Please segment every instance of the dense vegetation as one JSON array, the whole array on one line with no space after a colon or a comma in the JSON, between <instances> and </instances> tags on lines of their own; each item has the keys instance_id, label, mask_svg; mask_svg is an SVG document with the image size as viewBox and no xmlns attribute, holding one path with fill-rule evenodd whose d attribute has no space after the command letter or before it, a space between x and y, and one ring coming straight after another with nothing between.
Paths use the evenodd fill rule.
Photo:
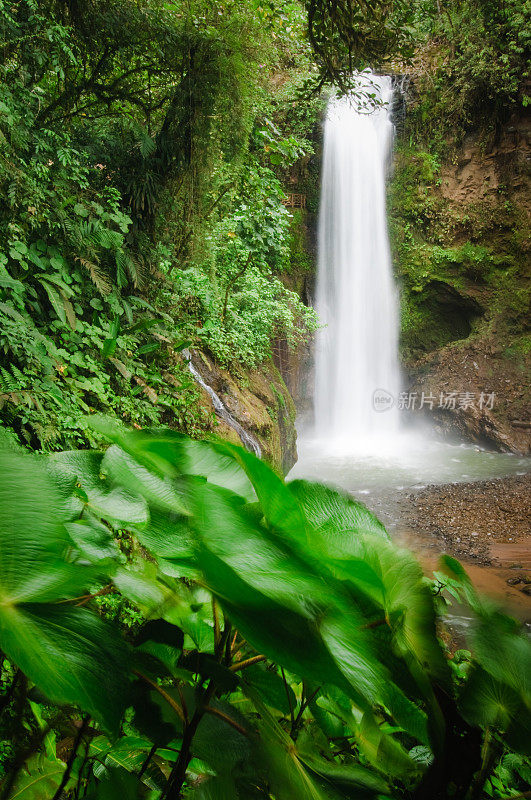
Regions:
<instances>
[{"instance_id":1,"label":"dense vegetation","mask_svg":"<svg viewBox=\"0 0 531 800\"><path fill-rule=\"evenodd\" d=\"M530 4L523 2L482 2L425 3L417 11L419 38L415 54L407 70L407 113L399 130L394 173L390 190L391 226L397 269L403 284L402 342L405 359L421 355L451 342L466 339L472 332L485 339L496 333L495 346L510 348L513 357L529 351L529 334L526 320L530 300L525 265L529 257L528 209L525 193L517 189L526 181L525 144L519 145L514 125L525 124L526 109L529 103ZM451 180L467 164L476 169L467 193L452 191ZM500 177L496 182L488 170L489 160L495 163Z\"/></svg>"},{"instance_id":2,"label":"dense vegetation","mask_svg":"<svg viewBox=\"0 0 531 800\"><path fill-rule=\"evenodd\" d=\"M461 566L450 558L430 582L412 556L393 545L380 523L362 505L318 484L284 482L271 468L236 446L203 441L216 422L204 409L182 351L192 346L239 376L270 361L274 341L294 348L307 340L318 321L293 290L312 269L304 228L316 209L319 141L316 127L330 82L346 90L352 70L369 66L413 74L407 123L401 131L391 199L393 239L404 281L404 344L429 350L452 339L459 322L443 314L432 342L434 308L425 298L434 277L464 292L470 279L496 291L497 312L518 336L526 302L518 277L525 240L518 210L503 189L497 206L470 208L455 215L438 192L444 168L471 132L493 142L508 118L529 102L524 91L528 54L527 3L485 0L344 2L279 0L214 3L209 0L0 0L0 800L195 798L202 800L393 798L477 800L522 795L530 781L530 644L517 623L477 596ZM464 604L475 623L459 649L442 621L450 598ZM308 197L307 209L289 213L282 201L294 178ZM492 244L503 239L503 261Z\"/></svg>"},{"instance_id":3,"label":"dense vegetation","mask_svg":"<svg viewBox=\"0 0 531 800\"><path fill-rule=\"evenodd\" d=\"M312 315L276 277L288 268L289 214L282 204L283 188L273 170L299 157L308 143L283 134L271 123L265 76L284 58L300 20L292 9L209 5L119 2L43 3L23 0L1 4L2 74L0 179L2 190L0 219L1 415L22 442L41 449L90 442L90 433L80 420L93 407L141 425L164 422L196 434L212 425L197 405L197 389L178 355L185 343L208 348L220 362L251 366L270 356L273 336L283 336L293 346L315 326ZM289 57L299 56L296 43Z\"/></svg>"},{"instance_id":4,"label":"dense vegetation","mask_svg":"<svg viewBox=\"0 0 531 800\"><path fill-rule=\"evenodd\" d=\"M432 586L412 556L393 545L381 524L361 504L330 489L302 481L286 484L258 458L233 445L196 442L166 429L154 433L131 432L96 416L90 424L113 443L106 451L70 451L39 457L1 449L0 531L2 550L0 622L4 688L3 713L11 732L2 798L90 797L95 798L272 798L290 800L386 797L426 799L497 796L527 781L531 718L529 695L531 645L517 623L477 597L461 566L450 558ZM462 597L475 621L470 634L471 650L447 650L437 635L437 619L445 605L441 590Z\"/></svg>"}]
</instances>

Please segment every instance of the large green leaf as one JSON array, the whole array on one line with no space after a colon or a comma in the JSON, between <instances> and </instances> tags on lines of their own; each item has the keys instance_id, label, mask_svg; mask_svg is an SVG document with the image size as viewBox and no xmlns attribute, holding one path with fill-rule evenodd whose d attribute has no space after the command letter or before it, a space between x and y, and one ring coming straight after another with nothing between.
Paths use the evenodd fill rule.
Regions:
<instances>
[{"instance_id":1,"label":"large green leaf","mask_svg":"<svg viewBox=\"0 0 531 800\"><path fill-rule=\"evenodd\" d=\"M149 511L147 501L138 493L133 493L121 487L115 487L108 491L91 490L87 492L88 498L87 507L90 512L107 521L116 528L147 525L149 521Z\"/></svg>"},{"instance_id":2,"label":"large green leaf","mask_svg":"<svg viewBox=\"0 0 531 800\"><path fill-rule=\"evenodd\" d=\"M149 520L149 512L146 500L139 491L143 487L139 478L136 486L132 478L121 486L114 486L106 477L103 471L104 457L98 451L67 451L62 453L53 454L48 457L49 468L64 491L70 486L70 492L78 484L81 490L78 495L90 512L108 521L116 527L131 525L144 526ZM112 454L109 460L112 464L117 458L113 459Z\"/></svg>"},{"instance_id":3,"label":"large green leaf","mask_svg":"<svg viewBox=\"0 0 531 800\"><path fill-rule=\"evenodd\" d=\"M62 779L65 765L57 759L53 760L44 758L41 754L33 757L25 764L7 800L50 800L54 795Z\"/></svg>"},{"instance_id":4,"label":"large green leaf","mask_svg":"<svg viewBox=\"0 0 531 800\"><path fill-rule=\"evenodd\" d=\"M0 472L3 478L0 484L0 647L53 702L77 704L111 730L116 730L125 702L127 663L125 644L113 629L88 610L57 602L84 594L97 575L93 569L65 563L64 557L69 541L59 515L63 507L61 494L39 460L0 449Z\"/></svg>"},{"instance_id":5,"label":"large green leaf","mask_svg":"<svg viewBox=\"0 0 531 800\"><path fill-rule=\"evenodd\" d=\"M372 534L388 539L388 535L383 525L371 511L363 504L349 496L325 486L302 480L296 480L287 484L289 490L298 501L308 521L316 532L326 538L328 552L336 557L348 556L351 539L353 535L364 534Z\"/></svg>"},{"instance_id":6,"label":"large green leaf","mask_svg":"<svg viewBox=\"0 0 531 800\"><path fill-rule=\"evenodd\" d=\"M65 518L73 520L79 518L87 498L86 491L95 490L102 488L103 483L99 473L102 457L100 452L92 450L80 450L47 454L45 461L46 467L64 498Z\"/></svg>"},{"instance_id":7,"label":"large green leaf","mask_svg":"<svg viewBox=\"0 0 531 800\"><path fill-rule=\"evenodd\" d=\"M211 483L235 493L250 502L257 498L251 482L239 463L234 458L232 454L223 452L223 447L213 443L189 440L183 443L183 448L186 458L182 463L182 470L189 474L203 476Z\"/></svg>"},{"instance_id":8,"label":"large green leaf","mask_svg":"<svg viewBox=\"0 0 531 800\"><path fill-rule=\"evenodd\" d=\"M130 431L114 419L100 415L94 415L87 418L87 422L95 431L120 447L137 461L140 465L161 477L177 478L183 473L182 467L187 459L184 450L185 436L169 429L165 429L146 431Z\"/></svg>"},{"instance_id":9,"label":"large green leaf","mask_svg":"<svg viewBox=\"0 0 531 800\"><path fill-rule=\"evenodd\" d=\"M483 668L493 676L496 680L509 686L518 693L526 705L531 709L531 642L528 635L521 628L520 624L502 613L495 612L491 614L481 614L472 628L471 638L474 655Z\"/></svg>"},{"instance_id":10,"label":"large green leaf","mask_svg":"<svg viewBox=\"0 0 531 800\"><path fill-rule=\"evenodd\" d=\"M390 673L379 659L371 641L370 632L364 629L362 617L353 609L344 607L338 604L337 609L323 617L320 626L320 632L329 651L343 674L351 684L351 695L359 707L367 709L378 704L386 706L397 722L405 728L410 734L424 743L428 742L427 724L426 715L403 692L394 682Z\"/></svg>"},{"instance_id":11,"label":"large green leaf","mask_svg":"<svg viewBox=\"0 0 531 800\"><path fill-rule=\"evenodd\" d=\"M81 553L91 562L95 564L110 559L120 559L120 551L112 533L105 525L93 517L89 517L80 520L69 522L65 526L72 540Z\"/></svg>"},{"instance_id":12,"label":"large green leaf","mask_svg":"<svg viewBox=\"0 0 531 800\"><path fill-rule=\"evenodd\" d=\"M0 532L0 596L4 596L10 588L16 587L18 597L21 593L21 583L33 583L33 575L28 573L28 567L37 564L41 558L52 558L62 556L68 541L59 515L62 508L63 498L57 487L53 484L37 460L29 456L0 448Z\"/></svg>"},{"instance_id":13,"label":"large green leaf","mask_svg":"<svg viewBox=\"0 0 531 800\"><path fill-rule=\"evenodd\" d=\"M212 776L206 779L202 779L198 786L192 792L189 797L195 800L240 800L241 796L238 792L234 781L230 776L222 775L220 776Z\"/></svg>"},{"instance_id":14,"label":"large green leaf","mask_svg":"<svg viewBox=\"0 0 531 800\"><path fill-rule=\"evenodd\" d=\"M187 506L182 494L168 478L160 477L141 465L130 455L116 445L112 445L106 452L101 465L101 469L114 483L123 487L133 494L140 493L150 506L166 511L182 514L188 514Z\"/></svg>"},{"instance_id":15,"label":"large green leaf","mask_svg":"<svg viewBox=\"0 0 531 800\"><path fill-rule=\"evenodd\" d=\"M478 596L464 568L457 560L445 555L441 560L444 567L460 584L475 615L475 619L470 628L469 635L475 657L483 669L497 681L510 687L520 696L527 708L531 708L531 642L520 622L502 613L492 601Z\"/></svg>"},{"instance_id":16,"label":"large green leaf","mask_svg":"<svg viewBox=\"0 0 531 800\"><path fill-rule=\"evenodd\" d=\"M271 527L296 542L308 544L306 532L306 520L298 503L282 479L278 477L268 465L241 447L227 443L217 443L212 445L218 453L232 457L244 470L253 486L261 506L264 516Z\"/></svg>"},{"instance_id":17,"label":"large green leaf","mask_svg":"<svg viewBox=\"0 0 531 800\"><path fill-rule=\"evenodd\" d=\"M197 566L195 562L196 548L196 542L190 524L189 518L172 512L168 513L155 509L151 509L149 524L144 528L135 529L135 534L140 542L157 558L161 572L176 577L197 577Z\"/></svg>"},{"instance_id":18,"label":"large green leaf","mask_svg":"<svg viewBox=\"0 0 531 800\"><path fill-rule=\"evenodd\" d=\"M114 420L97 415L89 418L90 425L97 431L116 444L140 465L160 477L177 478L183 475L201 475L210 482L237 494L248 500L256 499L252 485L232 451L224 449L224 445L192 440L185 436L169 429L161 429L149 431L129 431Z\"/></svg>"},{"instance_id":19,"label":"large green leaf","mask_svg":"<svg viewBox=\"0 0 531 800\"><path fill-rule=\"evenodd\" d=\"M241 505L214 487L206 485L197 487L194 524L205 547L232 570L248 586L309 618L316 618L329 604L330 589L323 580L315 576L293 556L287 561L290 554L269 539L265 530L259 526L242 510ZM236 583L229 599L236 600ZM246 588L244 596L252 601L251 595Z\"/></svg>"},{"instance_id":20,"label":"large green leaf","mask_svg":"<svg viewBox=\"0 0 531 800\"><path fill-rule=\"evenodd\" d=\"M318 684L329 683L342 687L347 694L351 694L352 688L337 666L324 644L314 623L277 603L256 592L252 593L248 604L231 604L224 596L226 583L237 585L238 577L228 571L224 573L221 563L213 561L207 565L206 574L213 576L209 580L214 592L219 586L219 596L229 617L245 639L260 653L266 654L273 662L281 664L295 674L313 681Z\"/></svg>"},{"instance_id":21,"label":"large green leaf","mask_svg":"<svg viewBox=\"0 0 531 800\"><path fill-rule=\"evenodd\" d=\"M411 665L411 655L415 656L418 666L413 669L416 676L426 667L437 680L449 685L450 674L441 646L437 637L435 608L432 594L419 565L410 553L397 547L381 537L362 534L353 537L340 555L334 541L330 554L328 542L315 541L316 552L320 553L335 576L350 584L357 599L363 604L363 596L379 609L382 619L392 631L394 647ZM368 624L377 624L378 618L367 619Z\"/></svg>"},{"instance_id":22,"label":"large green leaf","mask_svg":"<svg viewBox=\"0 0 531 800\"><path fill-rule=\"evenodd\" d=\"M356 790L356 797L363 798L378 795L388 795L389 787L381 777L365 767L355 763L343 764L326 760L317 756L312 756L301 753L300 760L309 768L312 773L339 788L343 787L348 790Z\"/></svg>"},{"instance_id":23,"label":"large green leaf","mask_svg":"<svg viewBox=\"0 0 531 800\"><path fill-rule=\"evenodd\" d=\"M86 796L88 800L118 800L118 798L127 798L127 800L136 800L145 796L145 790L140 782L135 775L120 767L114 767L105 770L101 780L98 783Z\"/></svg>"},{"instance_id":24,"label":"large green leaf","mask_svg":"<svg viewBox=\"0 0 531 800\"><path fill-rule=\"evenodd\" d=\"M194 756L209 765L219 773L229 774L233 773L249 759L251 754L251 742L254 737L254 732L246 718L232 705L223 701L211 700L210 706L221 712L249 733L245 735L218 716L207 714L203 715L199 725L191 747Z\"/></svg>"},{"instance_id":25,"label":"large green leaf","mask_svg":"<svg viewBox=\"0 0 531 800\"><path fill-rule=\"evenodd\" d=\"M90 755L96 754L112 772L113 769L120 768L130 773L138 773L152 747L152 742L141 737L133 736L122 736L115 744L111 744L106 737L100 736L92 740L90 747ZM142 782L151 789L161 790L165 784L164 775L155 763L151 762L143 773Z\"/></svg>"},{"instance_id":26,"label":"large green leaf","mask_svg":"<svg viewBox=\"0 0 531 800\"><path fill-rule=\"evenodd\" d=\"M2 649L53 702L79 705L83 710L100 721L112 732L117 730L126 703L128 666L127 649L118 632L87 609L53 604L25 603L2 611L0 623L0 640Z\"/></svg>"},{"instance_id":27,"label":"large green leaf","mask_svg":"<svg viewBox=\"0 0 531 800\"><path fill-rule=\"evenodd\" d=\"M47 457L47 464L51 471L60 479L67 480L73 478L85 491L100 487L102 483L102 479L100 475L100 469L103 456L101 452L94 450L75 450L49 454Z\"/></svg>"},{"instance_id":28,"label":"large green leaf","mask_svg":"<svg viewBox=\"0 0 531 800\"><path fill-rule=\"evenodd\" d=\"M275 797L279 800L335 800L338 796L331 786L326 788L319 785L305 767L301 758L292 740L278 723L256 694L249 690L245 690L259 713L259 717L256 723L260 734L260 739L256 746L258 760L265 772L266 779Z\"/></svg>"},{"instance_id":29,"label":"large green leaf","mask_svg":"<svg viewBox=\"0 0 531 800\"><path fill-rule=\"evenodd\" d=\"M502 731L506 731L512 720L521 710L522 702L518 695L510 686L497 680L480 667L476 666L471 672L460 697L460 708L465 718L471 724L483 727L493 727Z\"/></svg>"},{"instance_id":30,"label":"large green leaf","mask_svg":"<svg viewBox=\"0 0 531 800\"><path fill-rule=\"evenodd\" d=\"M422 767L410 757L398 740L384 730L382 725L378 723L372 713L366 712L356 729L356 742L361 752L369 762L384 774L396 777L405 781L407 785L411 785L415 778L419 777L422 771Z\"/></svg>"},{"instance_id":31,"label":"large green leaf","mask_svg":"<svg viewBox=\"0 0 531 800\"><path fill-rule=\"evenodd\" d=\"M297 702L294 691L288 683L285 684L283 680L276 670L261 664L256 664L245 669L242 673L242 680L253 688L270 708L276 709L286 715L289 715L290 709L295 709Z\"/></svg>"},{"instance_id":32,"label":"large green leaf","mask_svg":"<svg viewBox=\"0 0 531 800\"><path fill-rule=\"evenodd\" d=\"M197 556L209 586L220 598L230 616L252 644L273 659L306 678L319 682L329 680L339 686L349 683L348 693L360 707L366 709L377 703L387 706L397 720L414 736L423 742L427 741L425 714L393 683L391 676L379 659L364 618L352 603L348 603L341 587L324 572L316 574L292 553L288 543L286 550L281 547L283 540L278 538L271 540L268 530L257 525L239 505L213 487L201 486L197 491L195 525L205 547ZM316 671L317 662L322 670Z\"/></svg>"}]
</instances>

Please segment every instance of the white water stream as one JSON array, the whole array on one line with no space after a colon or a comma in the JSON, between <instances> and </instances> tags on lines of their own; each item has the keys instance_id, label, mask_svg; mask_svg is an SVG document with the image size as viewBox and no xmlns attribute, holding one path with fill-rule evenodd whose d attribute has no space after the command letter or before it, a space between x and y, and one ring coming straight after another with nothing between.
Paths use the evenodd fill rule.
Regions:
<instances>
[{"instance_id":1,"label":"white water stream","mask_svg":"<svg viewBox=\"0 0 531 800\"><path fill-rule=\"evenodd\" d=\"M192 355L187 348L182 351L187 361L188 369L198 384L204 389L211 399L214 410L217 416L224 421L235 430L245 448L260 458L262 454L260 445L257 439L247 431L243 427L230 413L225 406L219 396L210 385L208 385L192 362Z\"/></svg>"},{"instance_id":2,"label":"white water stream","mask_svg":"<svg viewBox=\"0 0 531 800\"><path fill-rule=\"evenodd\" d=\"M328 106L325 124L321 200L319 220L319 252L317 294L317 310L323 327L316 339L315 415L316 436L344 451L373 450L374 437L389 439L399 431L399 415L396 406L380 410L377 400L389 396L396 399L400 388L398 357L398 335L399 327L398 298L393 276L387 228L385 186L392 147L394 128L391 118L392 83L389 77L364 74L359 78L359 97L332 98ZM376 95L376 105L367 100L366 93Z\"/></svg>"},{"instance_id":3,"label":"white water stream","mask_svg":"<svg viewBox=\"0 0 531 800\"><path fill-rule=\"evenodd\" d=\"M440 440L428 425L412 427L404 423L404 412L399 410L400 375L398 363L398 341L399 329L398 294L392 271L386 219L386 178L390 164L394 130L391 115L393 88L391 78L365 73L359 77L361 91L376 95L378 103L333 97L329 104L324 127L324 151L319 228L319 256L316 306L323 326L316 339L315 415L314 428L299 431L299 459L289 478L303 477L331 484L361 495L400 490L430 484L477 480L527 471L529 460L509 454L488 452L475 445Z\"/></svg>"}]
</instances>

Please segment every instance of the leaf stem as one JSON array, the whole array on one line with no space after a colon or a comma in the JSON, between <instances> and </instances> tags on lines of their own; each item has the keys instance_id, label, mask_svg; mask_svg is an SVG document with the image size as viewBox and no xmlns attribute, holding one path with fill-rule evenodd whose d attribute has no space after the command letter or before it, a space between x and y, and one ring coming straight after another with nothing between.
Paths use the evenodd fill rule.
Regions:
<instances>
[{"instance_id":1,"label":"leaf stem","mask_svg":"<svg viewBox=\"0 0 531 800\"><path fill-rule=\"evenodd\" d=\"M132 670L136 675L145 681L163 697L178 715L182 721L186 723L186 718L182 708L165 690L154 681L146 675L136 670Z\"/></svg>"},{"instance_id":2,"label":"leaf stem","mask_svg":"<svg viewBox=\"0 0 531 800\"><path fill-rule=\"evenodd\" d=\"M236 672L244 669L257 663L267 660L267 656L263 655L258 655L241 661L234 664L229 667L230 670Z\"/></svg>"},{"instance_id":3,"label":"leaf stem","mask_svg":"<svg viewBox=\"0 0 531 800\"><path fill-rule=\"evenodd\" d=\"M244 736L249 737L249 732L242 726L234 720L231 717L220 710L212 706L207 706L203 708L205 712L210 714L216 716L224 721Z\"/></svg>"},{"instance_id":4,"label":"leaf stem","mask_svg":"<svg viewBox=\"0 0 531 800\"><path fill-rule=\"evenodd\" d=\"M285 675L284 669L285 668L281 667L281 672L285 690L288 702L290 715L291 727L292 729L295 723L294 711L287 681Z\"/></svg>"},{"instance_id":5,"label":"leaf stem","mask_svg":"<svg viewBox=\"0 0 531 800\"><path fill-rule=\"evenodd\" d=\"M77 733L60 783L52 799L53 800L59 800L69 780L77 753L83 737L89 725L90 718L87 714L83 719Z\"/></svg>"},{"instance_id":6,"label":"leaf stem","mask_svg":"<svg viewBox=\"0 0 531 800\"><path fill-rule=\"evenodd\" d=\"M146 758L143 763L139 773L138 774L138 779L141 780L149 764L157 749L157 744L153 744Z\"/></svg>"},{"instance_id":7,"label":"leaf stem","mask_svg":"<svg viewBox=\"0 0 531 800\"><path fill-rule=\"evenodd\" d=\"M184 730L180 753L177 761L170 774L170 776L161 797L161 800L180 800L188 766L191 758L191 745L199 724L205 712L205 709L215 692L215 684L211 681L206 688L203 694L202 701L197 707L189 723Z\"/></svg>"}]
</instances>

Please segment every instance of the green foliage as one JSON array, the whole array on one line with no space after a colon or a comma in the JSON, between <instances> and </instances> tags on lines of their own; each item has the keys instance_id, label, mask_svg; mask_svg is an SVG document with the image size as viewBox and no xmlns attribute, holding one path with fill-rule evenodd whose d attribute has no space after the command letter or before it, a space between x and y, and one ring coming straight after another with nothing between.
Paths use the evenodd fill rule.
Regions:
<instances>
[{"instance_id":1,"label":"green foliage","mask_svg":"<svg viewBox=\"0 0 531 800\"><path fill-rule=\"evenodd\" d=\"M511 112L526 103L524 90L529 68L530 40L528 21L530 9L529 3L516 0L500 3L483 0L479 2L448 2L444 6L420 3L417 12L417 23L428 39L426 49L428 72L421 81L422 98L414 112L416 120L433 134L437 128L453 136L479 125L491 128L505 120Z\"/></svg>"},{"instance_id":2,"label":"green foliage","mask_svg":"<svg viewBox=\"0 0 531 800\"><path fill-rule=\"evenodd\" d=\"M308 14L308 33L310 42L320 69L319 85L332 84L345 91L352 87L352 72L384 63L389 59L400 55L405 58L411 57L413 50L412 23L414 19L412 4L396 0L390 3L378 1L367 5L349 0L345 3L323 2L319 0L306 0L305 4Z\"/></svg>"},{"instance_id":3,"label":"green foliage","mask_svg":"<svg viewBox=\"0 0 531 800\"><path fill-rule=\"evenodd\" d=\"M444 562L435 594L412 556L391 543L383 527L362 504L331 489L303 481L285 483L266 464L234 445L193 441L168 429L132 432L107 419L93 417L91 426L112 443L106 451L73 451L38 457L2 448L2 473L0 646L5 656L1 675L8 689L1 712L12 715L17 753L27 740L23 757L8 754L5 797L41 797L63 784L92 797L143 796L148 788L168 797L273 797L279 800L401 796L407 791L411 797L450 797L459 784L462 798L469 789L494 796L506 786L518 787L528 772L530 645L517 624L477 597L463 568L451 558ZM435 632L444 590L467 602L474 619L468 652L446 653ZM104 596L125 598L140 612L140 624L122 634L101 616L99 603ZM59 773L54 736L80 712L85 715ZM132 545L123 553L122 544L125 529ZM28 696L28 680L36 685Z\"/></svg>"},{"instance_id":4,"label":"green foliage","mask_svg":"<svg viewBox=\"0 0 531 800\"><path fill-rule=\"evenodd\" d=\"M281 185L267 164L270 160L280 167L298 158L308 143L291 134L283 135L265 117L263 82L253 71L259 55L267 68L280 56L270 37L288 18L274 11L267 32L262 27L264 9L228 7L222 12L206 3L181 8L153 0L143 5L101 2L53 4L21 0L0 4L2 38L0 116L0 417L24 443L38 450L93 445L96 440L82 419L93 408L139 426L167 423L199 436L214 423L201 406L198 388L177 354L185 342L209 348L222 362L254 366L271 357L271 339L282 334L294 347L316 327L311 313L274 276L287 266L290 238ZM294 28L282 34L282 48L299 35Z\"/></svg>"},{"instance_id":5,"label":"green foliage","mask_svg":"<svg viewBox=\"0 0 531 800\"><path fill-rule=\"evenodd\" d=\"M289 216L281 201L283 195L281 184L270 169L251 162L241 185L240 200L235 209L214 227L209 237L211 256L209 261L174 273L174 288L180 319L188 322L185 333L205 345L222 364L238 363L252 368L271 356L271 346L275 337L284 337L293 349L317 327L315 313L303 305L296 294L286 289L275 273L282 273L288 266L290 234ZM168 272L173 267L169 261L164 266Z\"/></svg>"}]
</instances>

